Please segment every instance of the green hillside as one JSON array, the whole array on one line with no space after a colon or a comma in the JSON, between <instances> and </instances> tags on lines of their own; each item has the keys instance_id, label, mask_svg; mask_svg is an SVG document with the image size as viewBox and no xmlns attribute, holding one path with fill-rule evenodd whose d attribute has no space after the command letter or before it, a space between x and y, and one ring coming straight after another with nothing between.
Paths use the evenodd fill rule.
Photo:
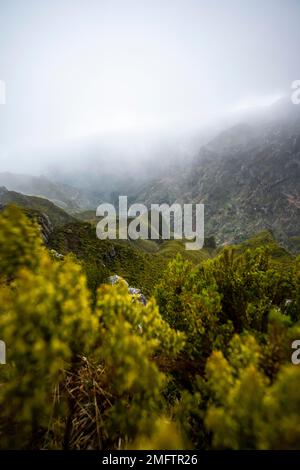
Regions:
<instances>
[{"instance_id":1,"label":"green hillside","mask_svg":"<svg viewBox=\"0 0 300 470\"><path fill-rule=\"evenodd\" d=\"M170 241L161 243L154 254L131 243L97 240L92 224L76 222L55 228L47 245L43 243L36 225L14 204L0 211L0 334L7 346L7 365L0 368L0 449L115 449L164 448L170 444L177 449L299 449L299 441L293 431L299 427L299 369L291 362L293 341L300 336L299 296L300 276L299 262L275 242L270 232L260 233L239 246L199 251L199 260L188 261L182 244ZM130 294L124 282L108 286L106 276L115 272L124 277L131 285L142 288L149 302L143 304ZM52 248L67 256L57 256Z\"/></svg>"},{"instance_id":2,"label":"green hillside","mask_svg":"<svg viewBox=\"0 0 300 470\"><path fill-rule=\"evenodd\" d=\"M52 234L48 245L62 254L73 253L81 261L87 273L90 287L96 288L101 283L105 281L110 274L117 274L125 278L130 284L142 289L146 295L152 293L154 285L160 278L169 260L173 258L180 252L185 259L196 263L211 256L213 251L206 249L198 251L186 251L183 241L168 240L160 243L150 240L99 240L96 236L95 228L92 224L76 222L55 229Z\"/></svg>"},{"instance_id":3,"label":"green hillside","mask_svg":"<svg viewBox=\"0 0 300 470\"><path fill-rule=\"evenodd\" d=\"M62 209L47 199L35 196L27 196L23 194L13 191L8 191L6 188L2 187L0 189L0 204L3 206L10 204L15 204L23 208L31 210L35 210L41 213L45 214L49 217L50 221L54 227L58 227L76 220Z\"/></svg>"}]
</instances>

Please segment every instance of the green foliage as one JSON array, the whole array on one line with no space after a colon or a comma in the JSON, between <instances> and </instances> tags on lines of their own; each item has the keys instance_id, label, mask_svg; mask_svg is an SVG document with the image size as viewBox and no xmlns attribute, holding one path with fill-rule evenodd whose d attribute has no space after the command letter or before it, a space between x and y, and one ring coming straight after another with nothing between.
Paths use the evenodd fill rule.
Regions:
<instances>
[{"instance_id":1,"label":"green foliage","mask_svg":"<svg viewBox=\"0 0 300 470\"><path fill-rule=\"evenodd\" d=\"M53 262L45 249L42 247L31 223L26 222L25 218L19 210L13 208L4 213L4 222L1 226L0 235L9 257L19 269L10 289L4 288L1 292L0 319L0 331L7 348L7 361L9 365L9 380L1 386L0 399L2 410L2 418L5 422L10 421L21 429L17 439L10 440L10 434L4 426L1 442L13 447L31 442L37 432L48 425L52 410L51 389L62 379L64 367L76 359L76 355L88 352L93 340L93 334L97 327L97 319L91 315L90 298L86 283L79 266L69 259L62 263ZM1 272L7 272L7 258L3 256L0 262ZM10 225L12 237L6 238ZM13 242L18 247L14 249L8 250ZM7 215L13 216L8 224Z\"/></svg>"},{"instance_id":2,"label":"green foliage","mask_svg":"<svg viewBox=\"0 0 300 470\"><path fill-rule=\"evenodd\" d=\"M64 254L64 258L54 257L42 243L38 226L15 207L9 207L0 213L0 336L7 344L7 365L0 367L0 448L110 449L127 448L173 448L183 447L235 449L298 449L300 434L300 369L290 363L292 342L300 337L300 271L299 259L275 263L269 251L250 244L238 249L225 248L212 260L202 255L200 264L188 261L179 255L163 270L172 248L166 245L157 251L136 245L97 240L90 224L75 223L54 231L51 246ZM114 272L124 276L134 285L147 288L148 301L146 307L128 293L128 286L121 282L114 286L104 284L107 276ZM156 284L154 299L149 296Z\"/></svg>"},{"instance_id":3,"label":"green foliage","mask_svg":"<svg viewBox=\"0 0 300 470\"><path fill-rule=\"evenodd\" d=\"M49 242L50 246L62 254L73 253L81 263L87 276L89 288L95 293L98 286L105 281L110 274L117 274L123 277L133 286L140 288L146 296L152 295L156 284L160 279L170 260L180 253L184 259L189 259L194 264L210 257L211 250L186 251L184 241L176 240L157 241L151 240L100 240L96 238L95 222L83 223L78 222L54 229Z\"/></svg>"},{"instance_id":4,"label":"green foliage","mask_svg":"<svg viewBox=\"0 0 300 470\"><path fill-rule=\"evenodd\" d=\"M130 329L144 341L147 341L148 347L156 354L160 353L176 355L183 348L185 335L174 330L162 319L157 306L154 300L150 300L146 306L144 306L138 302L133 302L130 294L128 294L127 285L122 285L117 287L105 285L98 289L98 293L97 314L99 315L101 324L104 329L111 332L116 325L121 329L127 325Z\"/></svg>"},{"instance_id":5,"label":"green foliage","mask_svg":"<svg viewBox=\"0 0 300 470\"><path fill-rule=\"evenodd\" d=\"M207 362L205 372L205 380L195 380L196 391L190 397L188 402L183 394L181 407L189 403L186 420L191 421L198 415L198 421L189 429L185 430L195 443L200 438L204 441L203 430L203 415L204 417L204 428L212 434L212 447L222 449L299 449L300 416L299 400L300 372L297 367L290 365L283 366L279 371L272 384L261 368L262 351L260 346L252 335L247 334L242 336L234 335L228 347L226 359L221 351L214 351ZM183 422L180 412L177 417Z\"/></svg>"},{"instance_id":6,"label":"green foliage","mask_svg":"<svg viewBox=\"0 0 300 470\"><path fill-rule=\"evenodd\" d=\"M240 332L245 328L265 331L267 326L267 319L270 307L274 305L280 306L285 299L289 291L287 276L285 272L275 268L270 262L270 257L267 251L258 247L253 251L247 249L243 255L238 256L233 249L226 249L213 261L212 270L218 286L218 291L222 293L222 309L223 317L229 319L233 322L235 329Z\"/></svg>"},{"instance_id":7,"label":"green foliage","mask_svg":"<svg viewBox=\"0 0 300 470\"><path fill-rule=\"evenodd\" d=\"M258 448L263 449L268 449L299 450L300 428L300 398L299 394L300 380L300 369L292 365L288 365L282 368L275 383L266 391L263 402L264 410L259 425L258 444Z\"/></svg>"},{"instance_id":8,"label":"green foliage","mask_svg":"<svg viewBox=\"0 0 300 470\"><path fill-rule=\"evenodd\" d=\"M292 260L292 255L288 251L275 241L274 237L271 231L267 230L264 230L253 236L239 245L235 246L234 249L239 253L244 253L245 251L250 249L252 251L258 248L262 248L267 249L271 257L271 262L278 266L281 264L286 265L290 264Z\"/></svg>"},{"instance_id":9,"label":"green foliage","mask_svg":"<svg viewBox=\"0 0 300 470\"><path fill-rule=\"evenodd\" d=\"M30 222L21 210L15 206L10 206L0 213L0 264L0 280L11 279L21 267L33 268L37 266L42 245L40 237L38 235L38 226L32 222Z\"/></svg>"},{"instance_id":10,"label":"green foliage","mask_svg":"<svg viewBox=\"0 0 300 470\"><path fill-rule=\"evenodd\" d=\"M241 353L241 346L239 338L232 339L237 344L232 346L228 362L220 352L214 352L208 361L206 371L207 385L211 393L205 421L206 426L213 434L213 446L219 448L242 449L299 449L300 416L299 400L300 370L290 365L283 367L275 381L272 385L259 368L258 364L259 348L253 337L249 336L247 341L243 343L244 355L242 361L236 362L236 345Z\"/></svg>"},{"instance_id":11,"label":"green foliage","mask_svg":"<svg viewBox=\"0 0 300 470\"><path fill-rule=\"evenodd\" d=\"M162 316L175 328L185 332L187 336L186 351L191 359L199 359L199 368L187 382L177 375L180 401L176 408L176 415L191 442L198 448L209 448L209 431L212 435L212 446L219 448L244 449L267 447L271 445L268 440L272 438L272 425L265 429L265 444L261 441L262 425L265 420L267 399L270 390L275 390L281 371L291 359L291 342L300 335L299 325L292 322L298 319L296 312L299 304L299 259L283 269L273 263L267 251L258 248L240 253L227 248L215 259L205 261L196 268L179 258L170 263L169 268L156 290L156 296ZM289 417L297 430L299 415ZM292 435L286 446L295 447ZM280 447L279 437L275 444ZM188 385L189 391L183 390Z\"/></svg>"},{"instance_id":12,"label":"green foliage","mask_svg":"<svg viewBox=\"0 0 300 470\"><path fill-rule=\"evenodd\" d=\"M288 291L289 295L285 303L284 308L286 314L290 316L293 322L300 321L300 256L298 256L293 266L291 274L291 280Z\"/></svg>"},{"instance_id":13,"label":"green foliage","mask_svg":"<svg viewBox=\"0 0 300 470\"><path fill-rule=\"evenodd\" d=\"M86 223L84 224L79 222L54 230L49 245L60 253L64 254L73 253L77 258L81 264L87 276L88 285L95 295L98 286L106 281L108 276L112 274L117 274L125 278L131 285L142 289L143 293L148 296L153 289L155 281L159 278L163 265L159 258L152 259L150 255L138 249L129 242L124 243L120 241L108 240L100 240L96 238L96 232L94 227Z\"/></svg>"},{"instance_id":14,"label":"green foliage","mask_svg":"<svg viewBox=\"0 0 300 470\"><path fill-rule=\"evenodd\" d=\"M193 270L190 263L185 261L178 255L175 260L171 262L161 282L156 289L156 296L161 314L166 321L173 327L186 333L187 339L185 350L191 359L198 359L207 357L211 351L217 332L218 315L221 308L221 299L216 289L216 284L209 270L204 269L210 262L204 263Z\"/></svg>"},{"instance_id":15,"label":"green foliage","mask_svg":"<svg viewBox=\"0 0 300 470\"><path fill-rule=\"evenodd\" d=\"M285 315L291 313L295 319L299 300L299 270L297 262L292 269L278 269L271 264L268 252L259 248L253 251L248 250L240 256L232 249L226 248L218 257L203 262L196 268L178 257L171 263L162 280L155 291L161 313L171 325L186 332L193 329L197 338L205 333L205 339L209 337L211 332L216 341L221 341L220 332L224 339L229 338L233 326L235 331L240 332L244 329L266 332L268 323L268 316L272 307L280 308ZM191 334L191 343L195 344L194 339ZM194 346L199 352L199 344Z\"/></svg>"},{"instance_id":16,"label":"green foliage","mask_svg":"<svg viewBox=\"0 0 300 470\"><path fill-rule=\"evenodd\" d=\"M148 438L143 436L137 438L132 444L129 448L139 450L176 450L186 448L188 444L184 440L184 439L175 423L171 421L166 418L161 417L156 421L152 427L153 430L151 435Z\"/></svg>"},{"instance_id":17,"label":"green foliage","mask_svg":"<svg viewBox=\"0 0 300 470\"><path fill-rule=\"evenodd\" d=\"M96 436L95 447L124 444L140 434L148 435L151 431L151 424L157 417L162 403L161 392L165 379L152 357L162 354L175 356L184 345L184 334L174 332L162 319L153 300L145 307L132 299L125 286L104 286L99 290L96 310L92 311L90 295L80 266L69 257L62 261L55 261L41 244L36 229L18 209L9 209L2 215L4 222L0 227L3 253L9 255L1 257L0 270L14 279L8 279L10 284L1 287L0 334L6 343L8 367L2 375L3 382L0 389L1 415L1 447L26 448L39 445L69 448L72 444L76 447L88 444L77 440L79 419L78 402L90 407L90 380L93 384L97 378L100 393L96 399L108 398L100 416L98 407L94 405L95 423L87 424L87 428L92 427L92 434ZM84 372L86 365L90 363L88 381ZM73 385L78 383L77 393L80 397L74 397ZM7 259L13 262L15 269L10 271ZM17 250L9 249L12 242L17 243ZM91 362L85 362L82 355L92 357ZM106 423L101 426L101 440L98 431L100 421ZM16 236L8 238L7 233Z\"/></svg>"},{"instance_id":18,"label":"green foliage","mask_svg":"<svg viewBox=\"0 0 300 470\"><path fill-rule=\"evenodd\" d=\"M165 377L159 371L156 365L150 358L155 355L164 354L174 356L182 349L184 342L184 335L171 329L167 323L163 321L154 302L149 302L146 308L137 302L133 302L125 284L120 286L104 286L99 289L97 307L96 311L100 321L101 331L101 343L97 354L104 362L112 396L117 397L108 415L109 419L108 423L110 439L116 433L116 439L127 434L127 438L133 438L140 434L149 434L152 428L153 419L161 404L161 392Z\"/></svg>"}]
</instances>

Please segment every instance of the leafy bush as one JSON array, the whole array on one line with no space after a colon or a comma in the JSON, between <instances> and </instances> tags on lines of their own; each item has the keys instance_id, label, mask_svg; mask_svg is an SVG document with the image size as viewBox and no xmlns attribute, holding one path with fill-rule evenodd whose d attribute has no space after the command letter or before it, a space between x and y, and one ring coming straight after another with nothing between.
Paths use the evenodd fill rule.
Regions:
<instances>
[{"instance_id":1,"label":"leafy bush","mask_svg":"<svg viewBox=\"0 0 300 470\"><path fill-rule=\"evenodd\" d=\"M4 222L0 227L3 256L0 261L0 271L6 275L6 283L1 287L0 329L1 337L6 341L8 368L3 370L0 394L1 409L1 447L31 448L35 446L58 447L119 445L134 438L140 433L150 433L152 420L157 416L161 405L161 392L164 382L164 376L158 369L151 357L155 354L177 355L184 343L184 334L174 332L162 319L154 302L150 302L146 307L134 302L125 287L104 286L99 290L97 308L93 311L85 277L80 266L68 257L63 261L54 261L39 241L38 229L28 221L17 208L5 210L1 216ZM94 406L95 422L86 422L86 431L92 427L92 434L98 438L91 442L76 439L81 410L77 405L83 402L85 407L90 407L90 384L97 380L97 391L104 389L97 398L109 397L102 416ZM73 383L80 384L77 388L78 397L74 396ZM14 271L9 263L9 259L13 261ZM97 431L104 420L101 433ZM10 233L16 237L7 237Z\"/></svg>"},{"instance_id":2,"label":"leafy bush","mask_svg":"<svg viewBox=\"0 0 300 470\"><path fill-rule=\"evenodd\" d=\"M242 346L241 338L235 337L229 356L229 362L224 358L221 352L214 352L208 361L206 370L207 384L211 393L211 399L207 409L205 423L207 427L213 434L213 446L219 448L242 449L299 449L300 425L299 390L300 380L300 370L290 365L282 367L273 385L258 367L259 349L253 337L249 336ZM237 362L236 347L241 352L243 348L245 353Z\"/></svg>"},{"instance_id":3,"label":"leafy bush","mask_svg":"<svg viewBox=\"0 0 300 470\"><path fill-rule=\"evenodd\" d=\"M7 365L0 368L0 448L110 449L129 448L171 448L181 447L240 449L299 449L300 427L299 397L300 369L290 364L291 342L300 337L299 309L300 305L300 259L275 264L266 249L248 247L245 251L226 248L215 258L203 260L196 266L178 256L170 262L166 271L156 277L157 259L151 272L153 286L157 280L155 296L144 306L129 294L126 284L111 286L103 284L107 271L102 262L106 248L113 249L111 244L101 245L101 257L93 261L93 253L98 253L99 242L93 248L90 229L80 224L81 233L88 232L88 238L74 236L80 253L91 252L88 261L71 256L53 257L41 241L39 228L14 206L0 213L0 336L7 344ZM150 264L150 257L138 256L129 262L130 249L122 247L118 253L113 251L114 263L121 263L123 256L134 277L138 278L132 267L142 268L144 259ZM58 249L66 242L63 235L71 226L61 229ZM150 275L150 271L142 275L145 281Z\"/></svg>"}]
</instances>

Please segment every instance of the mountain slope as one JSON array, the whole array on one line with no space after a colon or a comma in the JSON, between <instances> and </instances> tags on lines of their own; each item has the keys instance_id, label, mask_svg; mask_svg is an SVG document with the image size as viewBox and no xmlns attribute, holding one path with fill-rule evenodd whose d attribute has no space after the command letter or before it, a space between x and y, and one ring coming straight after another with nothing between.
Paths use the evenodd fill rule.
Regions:
<instances>
[{"instance_id":1,"label":"mountain slope","mask_svg":"<svg viewBox=\"0 0 300 470\"><path fill-rule=\"evenodd\" d=\"M235 126L225 131L201 149L189 168L188 166L185 172L155 181L136 196L137 201L149 203L158 202L205 203L205 236L214 235L218 243L238 243L248 238L253 234L265 229L271 229L277 239L289 246L289 240L300 236L300 107L279 102L270 112L256 120L252 119L247 123Z\"/></svg>"},{"instance_id":2,"label":"mountain slope","mask_svg":"<svg viewBox=\"0 0 300 470\"><path fill-rule=\"evenodd\" d=\"M0 186L4 186L9 190L14 191L28 195L41 197L49 199L58 206L67 210L77 210L81 208L95 208L99 203L99 196L95 193L91 191L78 189L69 185L58 182L53 182L43 176L36 176L19 174L15 174L7 172L2 172L0 175Z\"/></svg>"},{"instance_id":3,"label":"mountain slope","mask_svg":"<svg viewBox=\"0 0 300 470\"><path fill-rule=\"evenodd\" d=\"M87 276L90 288L94 291L99 284L106 281L108 275L117 274L125 278L130 284L142 289L147 296L153 293L153 288L163 273L169 261L179 253L183 258L196 264L203 260L213 256L215 252L214 248L206 248L193 252L185 250L183 242L176 240L169 240L159 244L149 240L99 240L96 236L95 226L89 223L78 222L55 228L51 235L48 246L63 254L74 253L83 265Z\"/></svg>"},{"instance_id":4,"label":"mountain slope","mask_svg":"<svg viewBox=\"0 0 300 470\"><path fill-rule=\"evenodd\" d=\"M54 227L58 227L72 222L75 220L72 216L68 214L62 209L50 201L46 199L34 196L27 196L14 191L9 191L4 187L0 187L0 205L3 206L10 204L15 204L21 207L31 211L35 211L39 213L44 214L49 218L51 223Z\"/></svg>"}]
</instances>

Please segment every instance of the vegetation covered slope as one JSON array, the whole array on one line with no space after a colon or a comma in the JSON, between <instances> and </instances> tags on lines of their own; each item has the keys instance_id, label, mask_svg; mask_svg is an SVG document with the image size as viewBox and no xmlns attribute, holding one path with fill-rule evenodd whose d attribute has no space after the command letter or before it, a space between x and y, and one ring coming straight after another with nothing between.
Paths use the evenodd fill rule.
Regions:
<instances>
[{"instance_id":1,"label":"vegetation covered slope","mask_svg":"<svg viewBox=\"0 0 300 470\"><path fill-rule=\"evenodd\" d=\"M196 265L177 256L171 263L155 287L154 296L145 306L133 300L122 281L115 286L100 285L94 303L82 267L73 257L53 258L41 240L37 226L16 207L9 207L0 213L0 337L7 345L7 365L0 368L0 448L51 449L187 448L208 449L300 449L300 366L291 364L292 342L300 337L300 258L273 262L265 249L258 247L225 248L215 258L204 260ZM84 250L84 241L76 239L77 249Z\"/></svg>"},{"instance_id":2,"label":"vegetation covered slope","mask_svg":"<svg viewBox=\"0 0 300 470\"><path fill-rule=\"evenodd\" d=\"M8 190L17 192L31 196L36 196L49 199L58 206L67 210L77 210L81 208L92 207L96 207L99 203L99 197L96 192L86 190L82 190L64 183L50 181L49 179L44 176L36 176L4 172L0 172L0 186L5 186Z\"/></svg>"},{"instance_id":3,"label":"vegetation covered slope","mask_svg":"<svg viewBox=\"0 0 300 470\"><path fill-rule=\"evenodd\" d=\"M5 206L9 204L15 204L23 208L30 210L37 211L40 213L45 214L49 217L51 224L55 227L61 226L76 220L62 209L50 201L44 198L33 196L27 196L23 194L13 191L9 191L4 187L0 187L0 205Z\"/></svg>"},{"instance_id":4,"label":"vegetation covered slope","mask_svg":"<svg viewBox=\"0 0 300 470\"><path fill-rule=\"evenodd\" d=\"M138 240L134 241L128 240L99 240L96 236L96 231L94 226L88 223L75 222L54 230L49 241L49 246L62 254L73 253L83 265L88 278L88 286L94 290L100 283L104 282L110 274L117 274L123 277L132 285L141 289L146 296L152 293L155 284L161 276L169 260L181 252L185 259L189 259L196 263L209 257L211 252L207 249L195 252L186 251L183 242L171 240L159 243L149 240Z\"/></svg>"}]
</instances>

